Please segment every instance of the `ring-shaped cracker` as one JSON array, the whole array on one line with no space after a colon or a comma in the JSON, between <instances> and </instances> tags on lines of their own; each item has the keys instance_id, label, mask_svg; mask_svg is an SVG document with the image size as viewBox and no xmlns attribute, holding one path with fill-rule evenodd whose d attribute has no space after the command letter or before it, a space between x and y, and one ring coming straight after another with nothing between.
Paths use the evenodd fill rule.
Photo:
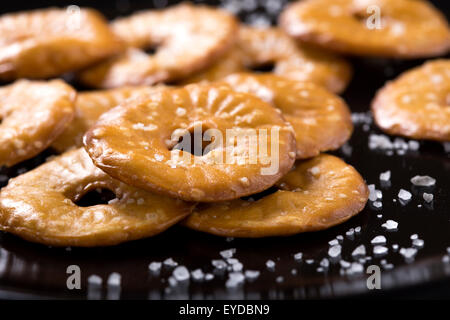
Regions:
<instances>
[{"instance_id":1,"label":"ring-shaped cracker","mask_svg":"<svg viewBox=\"0 0 450 320\"><path fill-rule=\"evenodd\" d=\"M74 105L76 97L76 91L61 80L41 81L18 80L13 84L0 88L0 117L2 121L0 125L0 165L11 166L36 155L48 147L67 126L74 117Z\"/></svg>"},{"instance_id":2,"label":"ring-shaped cracker","mask_svg":"<svg viewBox=\"0 0 450 320\"><path fill-rule=\"evenodd\" d=\"M224 79L235 91L251 93L281 110L284 117L294 128L296 139L297 159L303 159L315 156L321 152L338 149L350 138L353 128L350 111L344 101L339 97L329 92L316 84L291 80L282 77L269 74L247 74L243 73L228 76Z\"/></svg>"},{"instance_id":3,"label":"ring-shaped cracker","mask_svg":"<svg viewBox=\"0 0 450 320\"><path fill-rule=\"evenodd\" d=\"M390 134L403 136L416 139L427 139L441 141L450 141L450 60L441 59L428 62L421 66L415 68L404 73L394 80L386 84L383 88L379 90L375 98L372 103L372 110L376 124L384 131Z\"/></svg>"},{"instance_id":4,"label":"ring-shaped cracker","mask_svg":"<svg viewBox=\"0 0 450 320\"><path fill-rule=\"evenodd\" d=\"M89 128L93 126L100 116L104 113L123 102L127 99L135 97L141 94L149 93L161 87L155 87L139 86L137 87L125 87L113 89L82 92L78 93L75 105L75 114L74 118L70 124L57 138L51 145L52 148L61 153L75 147L81 147L83 136Z\"/></svg>"},{"instance_id":5,"label":"ring-shaped cracker","mask_svg":"<svg viewBox=\"0 0 450 320\"><path fill-rule=\"evenodd\" d=\"M110 88L128 85L150 85L155 83L171 81L187 76L203 68L207 67L219 57L223 55L234 42L233 38L238 26L234 17L225 12L205 6L196 6L186 3L166 9L146 11L134 14L128 17L118 19L112 23L112 28L117 35L122 38L129 48L126 52L98 65L88 69L80 74L80 80L87 85L99 88ZM155 54L148 55L143 49L157 47Z\"/></svg>"},{"instance_id":6,"label":"ring-shaped cracker","mask_svg":"<svg viewBox=\"0 0 450 320\"><path fill-rule=\"evenodd\" d=\"M84 9L74 8L70 12L70 7L66 10L54 8L7 14L0 17L0 79L9 80L23 77L30 78L46 78L59 75L66 72L80 69L118 52L122 49L123 45L110 29L104 17L93 9Z\"/></svg>"},{"instance_id":7,"label":"ring-shaped cracker","mask_svg":"<svg viewBox=\"0 0 450 320\"><path fill-rule=\"evenodd\" d=\"M363 179L355 169L338 158L330 155L322 154L312 159L305 161L298 161L293 169L277 183L277 191L258 200L235 200L226 202L206 204L200 204L194 211L183 223L192 229L221 236L251 238L273 236L285 236L305 232L323 230L342 223L362 211L368 199L368 189Z\"/></svg>"},{"instance_id":8,"label":"ring-shaped cracker","mask_svg":"<svg viewBox=\"0 0 450 320\"><path fill-rule=\"evenodd\" d=\"M298 44L281 30L277 28L259 28L242 25L239 30L237 42L227 55L210 67L184 80L184 84L203 81L215 81L233 73L241 72L268 65L273 65L273 73L277 75L300 81L310 81L325 87L330 91L340 93L345 89L351 78L352 74L351 66L343 59L332 53L303 44Z\"/></svg>"},{"instance_id":9,"label":"ring-shaped cracker","mask_svg":"<svg viewBox=\"0 0 450 320\"><path fill-rule=\"evenodd\" d=\"M416 0L307 0L293 3L284 10L280 17L280 25L289 35L301 41L317 45L343 53L355 55L370 56L377 56L391 58L415 58L435 56L445 54L450 49L450 33L448 24L444 16L428 1Z\"/></svg>"},{"instance_id":10,"label":"ring-shaped cracker","mask_svg":"<svg viewBox=\"0 0 450 320\"><path fill-rule=\"evenodd\" d=\"M150 96L130 100L102 115L96 125L87 132L84 138L84 145L96 165L112 176L131 185L187 200L208 202L213 201L234 199L261 191L271 186L291 168L295 159L295 139L292 127L286 124L280 112L267 103L249 94L234 92L228 85L212 84L192 84L182 88L162 90ZM189 152L173 148L182 136L182 141L196 131L201 131L204 142L209 131L214 131L211 136L210 151L195 155ZM237 142L233 135L241 136L242 143Z\"/></svg>"},{"instance_id":11,"label":"ring-shaped cracker","mask_svg":"<svg viewBox=\"0 0 450 320\"><path fill-rule=\"evenodd\" d=\"M55 246L106 246L156 235L183 219L191 212L192 204L159 195L146 192L124 184L110 177L94 165L83 148L70 151L42 165L31 171L10 180L8 186L0 191L0 230L12 233L30 241ZM97 188L104 188L114 192L117 198L108 203L86 207L81 207L75 204L83 195Z\"/></svg>"}]
</instances>

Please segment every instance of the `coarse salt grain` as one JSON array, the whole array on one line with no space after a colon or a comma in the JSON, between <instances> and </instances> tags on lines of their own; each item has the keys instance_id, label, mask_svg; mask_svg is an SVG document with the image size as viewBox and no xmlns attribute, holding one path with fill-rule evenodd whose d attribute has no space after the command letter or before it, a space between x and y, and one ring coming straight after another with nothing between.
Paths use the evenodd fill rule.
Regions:
<instances>
[{"instance_id":1,"label":"coarse salt grain","mask_svg":"<svg viewBox=\"0 0 450 320\"><path fill-rule=\"evenodd\" d=\"M411 183L416 186L427 187L429 187L435 185L436 181L437 180L429 176L420 176L418 175L411 178Z\"/></svg>"}]
</instances>

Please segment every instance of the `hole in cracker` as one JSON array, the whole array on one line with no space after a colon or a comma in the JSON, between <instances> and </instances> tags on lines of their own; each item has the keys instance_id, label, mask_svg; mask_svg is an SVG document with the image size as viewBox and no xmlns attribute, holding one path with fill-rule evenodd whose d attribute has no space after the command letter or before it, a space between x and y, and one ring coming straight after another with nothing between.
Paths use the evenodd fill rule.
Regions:
<instances>
[{"instance_id":1,"label":"hole in cracker","mask_svg":"<svg viewBox=\"0 0 450 320\"><path fill-rule=\"evenodd\" d=\"M205 150L208 145L214 142L214 137L212 137L212 141L207 141L203 140L203 133L209 129L202 126L201 129L194 130L194 127L190 128L187 132L180 137L173 147L169 147L169 150L182 150L190 153L195 156L201 157L201 156L205 155L211 151L209 148Z\"/></svg>"},{"instance_id":2,"label":"hole in cracker","mask_svg":"<svg viewBox=\"0 0 450 320\"><path fill-rule=\"evenodd\" d=\"M278 187L274 186L271 187L259 193L252 195L244 197L241 197L242 200L249 201L256 201L261 199L280 190Z\"/></svg>"},{"instance_id":3,"label":"hole in cracker","mask_svg":"<svg viewBox=\"0 0 450 320\"><path fill-rule=\"evenodd\" d=\"M153 55L157 53L158 47L156 46L150 46L143 49L143 51L149 55Z\"/></svg>"},{"instance_id":4,"label":"hole in cracker","mask_svg":"<svg viewBox=\"0 0 450 320\"><path fill-rule=\"evenodd\" d=\"M116 195L111 191L107 189L102 188L99 188L92 190L83 195L81 198L74 202L77 205L81 207L88 207L98 205L108 204L109 201L115 199Z\"/></svg>"},{"instance_id":5,"label":"hole in cracker","mask_svg":"<svg viewBox=\"0 0 450 320\"><path fill-rule=\"evenodd\" d=\"M366 23L368 16L365 12L361 11L356 11L352 13L353 18L362 23Z\"/></svg>"},{"instance_id":6,"label":"hole in cracker","mask_svg":"<svg viewBox=\"0 0 450 320\"><path fill-rule=\"evenodd\" d=\"M256 73L264 73L273 72L275 68L275 64L273 63L266 63L261 65L255 66L253 66L249 67L250 70Z\"/></svg>"}]
</instances>

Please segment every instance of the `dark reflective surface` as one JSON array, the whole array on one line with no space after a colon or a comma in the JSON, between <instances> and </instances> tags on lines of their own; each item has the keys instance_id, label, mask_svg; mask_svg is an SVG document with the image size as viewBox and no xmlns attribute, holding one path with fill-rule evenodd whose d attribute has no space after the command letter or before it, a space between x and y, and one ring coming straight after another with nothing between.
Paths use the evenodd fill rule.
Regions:
<instances>
[{"instance_id":1,"label":"dark reflective surface","mask_svg":"<svg viewBox=\"0 0 450 320\"><path fill-rule=\"evenodd\" d=\"M382 210L369 205L355 218L342 225L323 232L280 238L250 239L226 239L196 232L177 226L156 237L109 248L51 248L26 242L12 235L0 233L0 298L36 298L56 297L63 298L149 298L153 299L188 298L196 299L229 298L270 298L274 299L291 298L323 298L361 295L370 293L366 285L367 274L363 273L351 276L339 274L340 265L332 263L326 272L316 272L321 260L327 256L328 242L343 234L342 259L353 261L351 253L357 246L364 244L369 256L373 256L370 242L377 234L386 236L389 253L382 257L375 257L363 266L380 265L383 259L395 267L389 270L382 269L382 293L403 294L409 291L395 291L409 286L427 283L434 286L444 296L449 294L450 264L442 263L442 258L450 244L450 154L445 152L442 144L430 142L421 142L419 151L388 155L383 151L368 149L369 134L380 133L373 125L356 124L354 133L349 145L334 153L356 167L369 184L375 184L383 193ZM158 276L148 271L149 262L163 260L170 257L190 270L202 268L204 272L213 272L211 260L220 258L219 251L230 248L237 248L235 257L243 263L244 269L261 270L259 279L235 289L225 289L226 274L216 273L213 281L183 285L168 289L168 279L173 269L163 268ZM370 102L376 90L387 80L424 61L392 61L369 59L352 59L356 75L344 96L354 113L369 111ZM436 187L426 190L434 194L434 201L426 206L422 197L423 190L413 188L409 179L416 175L428 175L437 179ZM393 250L392 243L407 248L411 247L411 238L414 233L426 244L418 252L414 261L406 262L403 256ZM5 176L14 176L41 163L51 153L47 152L41 156L9 169L1 169L0 184L5 185ZM67 277L66 270L69 265L78 265L81 269L82 289L69 291L66 286ZM107 288L106 282L109 275L116 271L122 275L121 290ZM92 274L100 275L104 283L101 290L89 289L87 278ZM413 193L412 201L404 205L396 200L400 187ZM381 226L388 218L400 223L396 232L386 232ZM392 176L390 186L381 186L378 174L391 169ZM346 231L361 226L361 232L351 237L346 236ZM277 263L273 271L266 270L265 264L270 258ZM296 262L292 256L298 252L303 252L303 263ZM121 13L117 8L105 7L108 16L114 16L113 11ZM127 13L135 9L131 3L123 12ZM305 262L309 259L315 260L311 265ZM135 8L141 8L145 4L139 3Z\"/></svg>"}]
</instances>

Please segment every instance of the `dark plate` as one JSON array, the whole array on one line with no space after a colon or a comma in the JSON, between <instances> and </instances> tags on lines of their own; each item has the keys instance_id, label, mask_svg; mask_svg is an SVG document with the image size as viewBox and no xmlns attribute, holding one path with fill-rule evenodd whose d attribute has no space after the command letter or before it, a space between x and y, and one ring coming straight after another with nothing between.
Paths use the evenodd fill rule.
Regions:
<instances>
[{"instance_id":1,"label":"dark plate","mask_svg":"<svg viewBox=\"0 0 450 320\"><path fill-rule=\"evenodd\" d=\"M326 231L282 238L240 239L229 240L188 230L177 226L156 237L109 248L51 248L26 242L12 235L0 233L0 298L138 298L190 298L195 299L216 298L323 298L351 296L370 293L366 285L368 275L364 272L369 265L381 265L381 292L392 297L397 293L410 296L412 291L422 298L431 292L431 296L449 296L450 266L442 261L450 242L450 159L441 143L421 142L419 151L408 151L403 155L368 148L369 135L381 133L371 124L358 123L349 145L335 153L356 167L369 184L373 183L383 194L381 210L368 205L358 216L339 226ZM152 275L147 268L150 262L163 260L170 257L191 270L201 268L206 272L212 272L211 260L220 258L219 251L230 248L237 248L236 256L243 264L245 269L261 270L261 276L256 280L236 289L225 289L226 275L217 274L213 281L179 286L168 289L168 279L172 271L164 268L159 276ZM366 112L375 93L385 82L405 70L424 62L368 59L352 59L355 71L354 79L344 95L353 112ZM339 235L344 235L342 259L353 262L351 253L358 246L364 243L369 256L373 256L371 241L376 235L386 235L389 254L365 262L363 273L351 275L340 273L340 264L332 263L326 271L318 272L319 263L327 256L328 242ZM147 2L130 2L121 0L114 5L100 1L91 4L80 0L77 4L96 7L111 17L128 13L152 5ZM412 187L409 179L416 175L428 175L437 179L436 186L430 190L435 198L431 205L425 205L421 190ZM424 240L424 247L418 250L414 260L408 261L391 247L396 243L401 248L411 248L413 234ZM66 270L69 265L79 265L82 277L82 290L68 290L66 286L67 275ZM2 169L1 173L10 177L38 165L51 153L47 153L10 169ZM121 291L106 286L107 277L115 271L122 275ZM104 279L101 291L89 289L87 278L94 273ZM394 200L401 188L411 191L414 198L407 205ZM262 5L241 14L246 21L257 19L264 10ZM399 225L397 232L386 232L381 226L388 218L397 221ZM380 186L379 173L392 170L391 186ZM15 1L2 10L11 11L29 9L31 5ZM353 237L346 236L346 231L361 226L361 232ZM265 264L270 258L277 263L274 271L267 270ZM44 7L54 5L51 1L33 2L34 7ZM298 252L303 252L303 263L296 262L292 256ZM449 8L443 1L437 4L443 11ZM430 284L425 288L413 289L422 284ZM305 262L309 259L315 260L311 265ZM394 269L384 268L391 263ZM298 274L292 275L292 269L296 269ZM403 288L411 289L407 291L395 291ZM153 1L163 5L166 1Z\"/></svg>"}]
</instances>

